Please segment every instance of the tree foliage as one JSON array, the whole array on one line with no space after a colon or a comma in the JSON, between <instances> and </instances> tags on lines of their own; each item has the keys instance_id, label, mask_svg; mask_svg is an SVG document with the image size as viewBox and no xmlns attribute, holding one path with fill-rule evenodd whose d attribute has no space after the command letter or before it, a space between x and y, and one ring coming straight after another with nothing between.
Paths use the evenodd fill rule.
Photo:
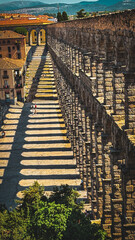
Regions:
<instances>
[{"instance_id":1,"label":"tree foliage","mask_svg":"<svg viewBox=\"0 0 135 240\"><path fill-rule=\"evenodd\" d=\"M27 35L27 29L23 27L16 27L14 31L25 36Z\"/></svg>"},{"instance_id":2,"label":"tree foliage","mask_svg":"<svg viewBox=\"0 0 135 240\"><path fill-rule=\"evenodd\" d=\"M62 12L58 12L57 14L57 18L58 22L59 22L63 21L61 13Z\"/></svg>"},{"instance_id":3,"label":"tree foliage","mask_svg":"<svg viewBox=\"0 0 135 240\"><path fill-rule=\"evenodd\" d=\"M61 186L60 190L56 187L50 197L45 196L44 188L37 183L39 182L35 182L33 186L23 191L23 197L21 201L18 201L19 205L14 210L8 211L4 206L0 206L0 240L39 240L100 240L104 240L106 237L106 233L102 230L100 226L95 224L91 224L90 217L85 215L82 211L82 204L78 203L77 204L78 192L72 189L67 185Z\"/></svg>"},{"instance_id":4,"label":"tree foliage","mask_svg":"<svg viewBox=\"0 0 135 240\"><path fill-rule=\"evenodd\" d=\"M68 16L66 12L64 10L62 13L62 17L63 21L64 21L68 20Z\"/></svg>"},{"instance_id":5,"label":"tree foliage","mask_svg":"<svg viewBox=\"0 0 135 240\"><path fill-rule=\"evenodd\" d=\"M81 10L77 12L77 18L84 18L86 16L86 12L83 12L86 10L82 9Z\"/></svg>"},{"instance_id":6,"label":"tree foliage","mask_svg":"<svg viewBox=\"0 0 135 240\"><path fill-rule=\"evenodd\" d=\"M64 10L61 15L61 12L58 12L57 15L58 22L64 21L68 20L68 16L66 12Z\"/></svg>"}]
</instances>

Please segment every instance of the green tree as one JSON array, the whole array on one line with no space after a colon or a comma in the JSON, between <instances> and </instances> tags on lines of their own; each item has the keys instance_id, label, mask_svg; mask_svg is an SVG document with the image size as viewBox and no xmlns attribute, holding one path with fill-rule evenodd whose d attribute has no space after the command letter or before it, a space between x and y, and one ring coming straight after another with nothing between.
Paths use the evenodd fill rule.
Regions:
<instances>
[{"instance_id":1,"label":"green tree","mask_svg":"<svg viewBox=\"0 0 135 240\"><path fill-rule=\"evenodd\" d=\"M86 16L86 12L83 12L86 10L82 9L81 10L77 12L77 18L84 18Z\"/></svg>"},{"instance_id":2,"label":"green tree","mask_svg":"<svg viewBox=\"0 0 135 240\"><path fill-rule=\"evenodd\" d=\"M18 201L19 204L14 210L8 211L4 206L0 206L0 240L38 240L72 240L89 240L87 239L96 240L105 240L106 233L102 229L99 225L91 224L90 217L85 215L82 211L82 204L77 202L78 192L72 189L67 185L61 186L59 190L57 187L48 199L45 195L44 187L40 186L36 181L33 186L23 191L23 197L21 201Z\"/></svg>"},{"instance_id":3,"label":"green tree","mask_svg":"<svg viewBox=\"0 0 135 240\"><path fill-rule=\"evenodd\" d=\"M44 202L41 201L39 206L34 215L33 220L31 225L33 230L34 230L34 237L35 235L36 239L43 240L45 239L50 240L60 240L63 238L63 234L67 227L67 220L69 217L72 211L72 209L67 207L63 204L57 204L54 202L50 203Z\"/></svg>"},{"instance_id":4,"label":"green tree","mask_svg":"<svg viewBox=\"0 0 135 240\"><path fill-rule=\"evenodd\" d=\"M62 13L62 17L63 21L64 21L68 20L68 16L66 12L64 10Z\"/></svg>"},{"instance_id":5,"label":"green tree","mask_svg":"<svg viewBox=\"0 0 135 240\"><path fill-rule=\"evenodd\" d=\"M16 27L14 31L20 34L23 34L25 37L27 34L27 29L23 27Z\"/></svg>"},{"instance_id":6,"label":"green tree","mask_svg":"<svg viewBox=\"0 0 135 240\"><path fill-rule=\"evenodd\" d=\"M58 12L57 14L57 18L58 22L64 21L63 20L61 13L62 12Z\"/></svg>"},{"instance_id":7,"label":"green tree","mask_svg":"<svg viewBox=\"0 0 135 240\"><path fill-rule=\"evenodd\" d=\"M83 208L83 202L79 203L77 203L77 200L79 196L79 193L75 190L71 188L67 185L62 185L59 190L56 186L53 190L52 194L50 196L49 201L53 202L54 200L56 204L57 203L64 204L68 207L71 207L72 209L76 208L81 209Z\"/></svg>"}]
</instances>

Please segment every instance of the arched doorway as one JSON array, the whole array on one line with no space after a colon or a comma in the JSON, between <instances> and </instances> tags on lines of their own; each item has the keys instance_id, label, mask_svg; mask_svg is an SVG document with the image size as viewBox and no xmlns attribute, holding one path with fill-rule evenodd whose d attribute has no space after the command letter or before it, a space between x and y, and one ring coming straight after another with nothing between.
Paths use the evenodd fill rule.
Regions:
<instances>
[{"instance_id":1,"label":"arched doorway","mask_svg":"<svg viewBox=\"0 0 135 240\"><path fill-rule=\"evenodd\" d=\"M44 29L41 29L39 32L39 45L45 45L46 43L46 33Z\"/></svg>"},{"instance_id":2,"label":"arched doorway","mask_svg":"<svg viewBox=\"0 0 135 240\"><path fill-rule=\"evenodd\" d=\"M30 45L37 45L37 31L36 30L32 30L30 34Z\"/></svg>"}]
</instances>

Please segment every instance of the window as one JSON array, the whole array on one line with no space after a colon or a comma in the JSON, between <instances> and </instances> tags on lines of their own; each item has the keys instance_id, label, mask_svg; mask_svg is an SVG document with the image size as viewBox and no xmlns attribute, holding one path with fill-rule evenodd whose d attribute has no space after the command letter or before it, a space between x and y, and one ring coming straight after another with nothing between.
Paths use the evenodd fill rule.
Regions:
<instances>
[{"instance_id":1,"label":"window","mask_svg":"<svg viewBox=\"0 0 135 240\"><path fill-rule=\"evenodd\" d=\"M42 36L42 30L40 33L40 36Z\"/></svg>"},{"instance_id":2,"label":"window","mask_svg":"<svg viewBox=\"0 0 135 240\"><path fill-rule=\"evenodd\" d=\"M7 77L7 71L5 69L4 73L4 77L6 75Z\"/></svg>"},{"instance_id":3,"label":"window","mask_svg":"<svg viewBox=\"0 0 135 240\"><path fill-rule=\"evenodd\" d=\"M34 32L34 36L37 36L37 34L38 33Z\"/></svg>"},{"instance_id":4,"label":"window","mask_svg":"<svg viewBox=\"0 0 135 240\"><path fill-rule=\"evenodd\" d=\"M0 46L0 50L1 52L1 48Z\"/></svg>"},{"instance_id":5,"label":"window","mask_svg":"<svg viewBox=\"0 0 135 240\"><path fill-rule=\"evenodd\" d=\"M17 45L17 49L19 52L20 48L20 45Z\"/></svg>"},{"instance_id":6,"label":"window","mask_svg":"<svg viewBox=\"0 0 135 240\"><path fill-rule=\"evenodd\" d=\"M6 70L4 71L3 72L3 79L8 79L9 77L7 74L7 70Z\"/></svg>"},{"instance_id":7,"label":"window","mask_svg":"<svg viewBox=\"0 0 135 240\"><path fill-rule=\"evenodd\" d=\"M5 40L3 40L3 43L5 43Z\"/></svg>"},{"instance_id":8,"label":"window","mask_svg":"<svg viewBox=\"0 0 135 240\"><path fill-rule=\"evenodd\" d=\"M2 58L2 54L0 54L0 58Z\"/></svg>"},{"instance_id":9,"label":"window","mask_svg":"<svg viewBox=\"0 0 135 240\"><path fill-rule=\"evenodd\" d=\"M9 58L11 58L11 54L9 54Z\"/></svg>"},{"instance_id":10,"label":"window","mask_svg":"<svg viewBox=\"0 0 135 240\"><path fill-rule=\"evenodd\" d=\"M8 40L7 43L10 43L10 40Z\"/></svg>"},{"instance_id":11,"label":"window","mask_svg":"<svg viewBox=\"0 0 135 240\"><path fill-rule=\"evenodd\" d=\"M12 48L14 51L15 47L15 46L13 46Z\"/></svg>"},{"instance_id":12,"label":"window","mask_svg":"<svg viewBox=\"0 0 135 240\"><path fill-rule=\"evenodd\" d=\"M4 80L4 85L7 86L8 84L8 80Z\"/></svg>"},{"instance_id":13,"label":"window","mask_svg":"<svg viewBox=\"0 0 135 240\"><path fill-rule=\"evenodd\" d=\"M20 53L16 54L18 55L18 59L22 58L21 57L21 54Z\"/></svg>"},{"instance_id":14,"label":"window","mask_svg":"<svg viewBox=\"0 0 135 240\"><path fill-rule=\"evenodd\" d=\"M11 47L8 47L8 52L11 52Z\"/></svg>"},{"instance_id":15,"label":"window","mask_svg":"<svg viewBox=\"0 0 135 240\"><path fill-rule=\"evenodd\" d=\"M8 90L6 93L5 91L5 99L8 100L10 99L10 95Z\"/></svg>"}]
</instances>

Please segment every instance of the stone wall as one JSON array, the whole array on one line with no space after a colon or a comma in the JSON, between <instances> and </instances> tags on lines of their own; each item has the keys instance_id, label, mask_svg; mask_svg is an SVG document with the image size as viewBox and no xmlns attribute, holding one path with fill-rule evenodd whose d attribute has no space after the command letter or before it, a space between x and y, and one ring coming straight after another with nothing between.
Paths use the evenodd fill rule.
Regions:
<instances>
[{"instance_id":1,"label":"stone wall","mask_svg":"<svg viewBox=\"0 0 135 240\"><path fill-rule=\"evenodd\" d=\"M87 194L90 206L94 219L100 219L104 228L112 239L119 240L135 239L135 139L135 60L135 34L134 30L135 18L135 11L133 10L117 14L81 20L70 21L63 23L54 24L47 26L47 39L49 50L57 66L55 73L58 80L58 87L59 97L69 136L80 173L80 175L83 180L83 187L87 190Z\"/></svg>"}]
</instances>

